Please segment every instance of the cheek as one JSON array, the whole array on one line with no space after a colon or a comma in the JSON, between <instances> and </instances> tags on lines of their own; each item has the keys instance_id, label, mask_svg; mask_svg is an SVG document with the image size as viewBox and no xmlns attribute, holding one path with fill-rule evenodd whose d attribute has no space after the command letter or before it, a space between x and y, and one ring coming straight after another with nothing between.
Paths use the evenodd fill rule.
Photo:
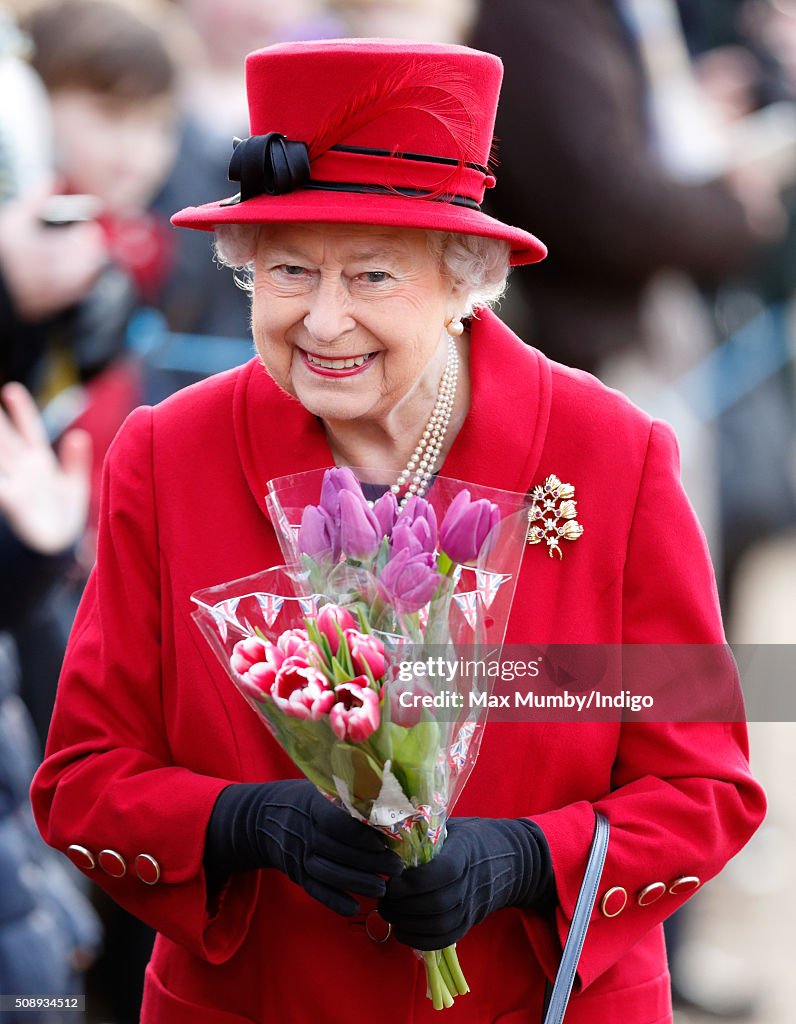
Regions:
<instances>
[{"instance_id":1,"label":"cheek","mask_svg":"<svg viewBox=\"0 0 796 1024\"><path fill-rule=\"evenodd\" d=\"M257 351L268 372L281 386L289 379L295 349L288 338L293 324L293 314L281 303L270 300L255 289L252 306L253 335Z\"/></svg>"}]
</instances>

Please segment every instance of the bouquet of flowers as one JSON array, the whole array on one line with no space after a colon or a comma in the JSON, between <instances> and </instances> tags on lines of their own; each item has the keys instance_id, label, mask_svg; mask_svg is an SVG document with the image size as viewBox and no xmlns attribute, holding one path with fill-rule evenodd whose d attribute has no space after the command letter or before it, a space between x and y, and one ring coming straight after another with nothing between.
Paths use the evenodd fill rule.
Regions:
<instances>
[{"instance_id":1,"label":"bouquet of flowers","mask_svg":"<svg viewBox=\"0 0 796 1024\"><path fill-rule=\"evenodd\" d=\"M413 495L400 504L390 490L370 499L351 469L333 469L270 481L268 503L287 564L194 594L196 621L235 684L291 759L322 793L353 816L378 830L409 867L431 860L443 848L446 821L476 760L485 722L487 702L470 699L490 687L476 660L465 663L461 655L480 643L502 642L527 527L528 497L436 478L428 501ZM425 962L429 996L437 1010L451 1005L455 996L469 991L453 947L419 954ZM435 675L425 672L425 663L442 657L458 671Z\"/></svg>"}]
</instances>

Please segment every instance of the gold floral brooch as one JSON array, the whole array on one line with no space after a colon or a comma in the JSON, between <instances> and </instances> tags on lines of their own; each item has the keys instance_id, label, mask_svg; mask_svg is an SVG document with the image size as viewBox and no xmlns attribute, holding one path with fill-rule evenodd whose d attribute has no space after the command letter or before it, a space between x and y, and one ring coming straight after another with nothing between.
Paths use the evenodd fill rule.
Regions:
<instances>
[{"instance_id":1,"label":"gold floral brooch","mask_svg":"<svg viewBox=\"0 0 796 1024\"><path fill-rule=\"evenodd\" d=\"M549 475L543 484L535 486L530 493L533 501L528 513L528 521L529 525L527 539L529 545L544 543L548 548L548 554L552 559L554 550L561 560L563 554L560 544L561 540L575 541L582 536L584 529L575 519L577 512L577 502L574 498L575 488L570 483L562 483L556 475Z\"/></svg>"}]
</instances>

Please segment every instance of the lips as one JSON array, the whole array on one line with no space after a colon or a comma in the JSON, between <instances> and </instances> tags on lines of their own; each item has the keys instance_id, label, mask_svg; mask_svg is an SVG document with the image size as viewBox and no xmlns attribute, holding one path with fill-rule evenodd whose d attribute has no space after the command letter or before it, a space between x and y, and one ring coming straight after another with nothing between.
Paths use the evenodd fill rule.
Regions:
<instances>
[{"instance_id":1,"label":"lips","mask_svg":"<svg viewBox=\"0 0 796 1024\"><path fill-rule=\"evenodd\" d=\"M362 372L368 368L378 353L363 354L333 359L323 358L300 349L301 356L305 366L312 372L321 376L338 378L351 376Z\"/></svg>"}]
</instances>

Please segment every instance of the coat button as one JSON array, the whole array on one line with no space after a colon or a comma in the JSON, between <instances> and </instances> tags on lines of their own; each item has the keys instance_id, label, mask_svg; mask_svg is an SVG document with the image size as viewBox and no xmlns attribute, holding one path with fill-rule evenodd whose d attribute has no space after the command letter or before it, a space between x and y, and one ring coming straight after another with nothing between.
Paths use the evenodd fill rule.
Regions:
<instances>
[{"instance_id":1,"label":"coat button","mask_svg":"<svg viewBox=\"0 0 796 1024\"><path fill-rule=\"evenodd\" d=\"M670 894L677 895L688 893L693 891L701 885L701 879L697 876L681 876L674 880L670 885L668 890Z\"/></svg>"},{"instance_id":2,"label":"coat button","mask_svg":"<svg viewBox=\"0 0 796 1024\"><path fill-rule=\"evenodd\" d=\"M390 936L392 929L392 924L384 920L379 914L377 910L371 910L367 915L365 919L365 929L366 933L371 940L377 943L385 943Z\"/></svg>"},{"instance_id":3,"label":"coat button","mask_svg":"<svg viewBox=\"0 0 796 1024\"><path fill-rule=\"evenodd\" d=\"M136 874L140 881L148 885L154 885L159 881L161 874L159 863L150 855L146 854L140 854L136 856L134 864Z\"/></svg>"},{"instance_id":4,"label":"coat button","mask_svg":"<svg viewBox=\"0 0 796 1024\"><path fill-rule=\"evenodd\" d=\"M126 874L127 866L125 860L118 852L108 849L100 851L98 859L100 866L105 873L115 878L121 878Z\"/></svg>"},{"instance_id":5,"label":"coat button","mask_svg":"<svg viewBox=\"0 0 796 1024\"><path fill-rule=\"evenodd\" d=\"M657 901L666 891L666 887L665 883L659 881L649 884L637 893L637 902L639 906L647 906Z\"/></svg>"},{"instance_id":6,"label":"coat button","mask_svg":"<svg viewBox=\"0 0 796 1024\"><path fill-rule=\"evenodd\" d=\"M95 858L91 851L84 847L76 844L67 847L66 854L75 866L83 870L93 870L96 866Z\"/></svg>"},{"instance_id":7,"label":"coat button","mask_svg":"<svg viewBox=\"0 0 796 1024\"><path fill-rule=\"evenodd\" d=\"M624 887L616 886L608 890L603 897L601 903L601 910L604 916L608 918L612 918L617 916L624 910L627 903L628 895Z\"/></svg>"}]
</instances>

